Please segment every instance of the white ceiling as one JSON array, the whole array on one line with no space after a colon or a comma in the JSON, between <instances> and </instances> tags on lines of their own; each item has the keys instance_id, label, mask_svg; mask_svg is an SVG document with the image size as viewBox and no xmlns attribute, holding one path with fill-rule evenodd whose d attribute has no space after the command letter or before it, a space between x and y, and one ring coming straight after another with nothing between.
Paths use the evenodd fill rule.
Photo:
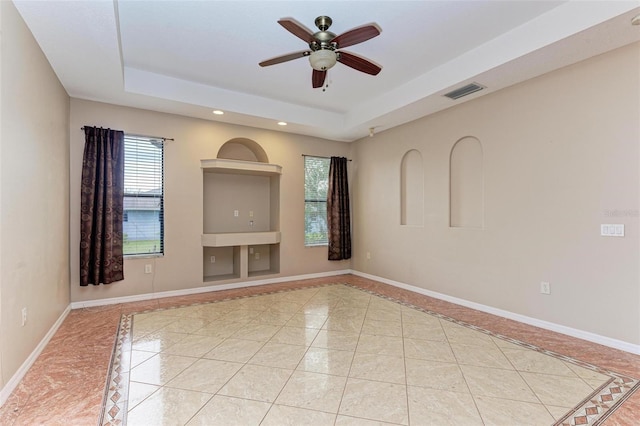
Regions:
<instances>
[{"instance_id":1,"label":"white ceiling","mask_svg":"<svg viewBox=\"0 0 640 426\"><path fill-rule=\"evenodd\" d=\"M640 26L630 26L631 18L640 12L639 1L522 1L256 1L14 1L70 96L80 98L350 142L367 135L371 126L381 131L621 46L640 40ZM314 21L321 14L333 18L332 32L339 34L362 24L375 23L383 30L379 36L344 50L361 55L384 67L378 76L365 75L339 63L329 71L327 91L311 88L311 68L306 57L261 69L259 61L308 48L306 44L276 23L280 18L291 17L315 32ZM470 82L478 82L488 88L455 102L441 95ZM225 116L213 116L212 109L225 110ZM276 126L277 120L290 123L285 127Z\"/></svg>"}]
</instances>

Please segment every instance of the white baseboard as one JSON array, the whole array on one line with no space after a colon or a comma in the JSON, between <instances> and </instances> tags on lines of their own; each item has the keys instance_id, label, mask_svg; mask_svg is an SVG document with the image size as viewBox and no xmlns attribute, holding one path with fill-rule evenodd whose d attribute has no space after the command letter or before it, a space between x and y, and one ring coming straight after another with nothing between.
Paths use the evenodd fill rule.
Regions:
<instances>
[{"instance_id":1,"label":"white baseboard","mask_svg":"<svg viewBox=\"0 0 640 426\"><path fill-rule=\"evenodd\" d=\"M69 308L74 309L140 301L210 292L284 282L350 274L359 276L438 299L523 323L588 341L635 354L640 355L640 345L634 344L585 331L542 320L474 302L425 289L400 282L354 270L340 270L334 271L284 277L280 277L251 281L244 281L226 284L154 293L95 300L72 302Z\"/></svg>"},{"instance_id":2,"label":"white baseboard","mask_svg":"<svg viewBox=\"0 0 640 426\"><path fill-rule=\"evenodd\" d=\"M44 349L63 322L69 313L71 308L69 304L63 312L52 326L44 337L16 372L0 391L0 406L4 405L4 404L30 368Z\"/></svg>"},{"instance_id":3,"label":"white baseboard","mask_svg":"<svg viewBox=\"0 0 640 426\"><path fill-rule=\"evenodd\" d=\"M347 274L351 273L351 270L340 270L294 276L270 278L258 280L236 282L227 284L193 288L189 289L169 291L136 295L84 301L74 302L71 303L71 309L76 309L122 303L126 303L156 299L170 297L190 295L224 290L241 288L292 281L326 277Z\"/></svg>"},{"instance_id":4,"label":"white baseboard","mask_svg":"<svg viewBox=\"0 0 640 426\"><path fill-rule=\"evenodd\" d=\"M353 270L352 269L351 273L358 276L387 284L414 292L431 297L491 314L541 328L581 339L613 348L628 352L633 354L640 355L640 345L634 344L585 331L542 320L504 310L432 291L411 285L388 279Z\"/></svg>"}]
</instances>

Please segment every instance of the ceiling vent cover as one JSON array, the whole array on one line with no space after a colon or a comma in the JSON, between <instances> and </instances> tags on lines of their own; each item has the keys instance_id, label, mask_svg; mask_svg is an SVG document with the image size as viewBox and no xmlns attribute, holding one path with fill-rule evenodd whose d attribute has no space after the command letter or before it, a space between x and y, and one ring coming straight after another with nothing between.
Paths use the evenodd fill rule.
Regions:
<instances>
[{"instance_id":1,"label":"ceiling vent cover","mask_svg":"<svg viewBox=\"0 0 640 426\"><path fill-rule=\"evenodd\" d=\"M455 100L484 89L486 87L476 83L471 83L458 89L452 91L443 95L449 98Z\"/></svg>"}]
</instances>

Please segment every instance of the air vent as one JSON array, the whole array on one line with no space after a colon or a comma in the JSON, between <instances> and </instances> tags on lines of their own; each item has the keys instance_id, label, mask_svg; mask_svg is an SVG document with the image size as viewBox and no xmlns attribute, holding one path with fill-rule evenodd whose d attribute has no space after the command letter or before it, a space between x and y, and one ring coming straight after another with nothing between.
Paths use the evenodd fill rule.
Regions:
<instances>
[{"instance_id":1,"label":"air vent","mask_svg":"<svg viewBox=\"0 0 640 426\"><path fill-rule=\"evenodd\" d=\"M452 91L443 95L449 98L455 100L484 89L486 87L476 83L472 83Z\"/></svg>"}]
</instances>

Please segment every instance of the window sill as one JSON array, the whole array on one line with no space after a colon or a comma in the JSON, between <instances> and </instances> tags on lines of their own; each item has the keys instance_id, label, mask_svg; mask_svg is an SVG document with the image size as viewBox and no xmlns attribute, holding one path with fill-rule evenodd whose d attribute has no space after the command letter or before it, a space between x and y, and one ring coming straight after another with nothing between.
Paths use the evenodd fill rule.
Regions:
<instances>
[{"instance_id":1,"label":"window sill","mask_svg":"<svg viewBox=\"0 0 640 426\"><path fill-rule=\"evenodd\" d=\"M128 255L124 255L124 259L126 260L133 259L140 259L159 258L164 257L164 254L158 253L154 254L142 254Z\"/></svg>"}]
</instances>

